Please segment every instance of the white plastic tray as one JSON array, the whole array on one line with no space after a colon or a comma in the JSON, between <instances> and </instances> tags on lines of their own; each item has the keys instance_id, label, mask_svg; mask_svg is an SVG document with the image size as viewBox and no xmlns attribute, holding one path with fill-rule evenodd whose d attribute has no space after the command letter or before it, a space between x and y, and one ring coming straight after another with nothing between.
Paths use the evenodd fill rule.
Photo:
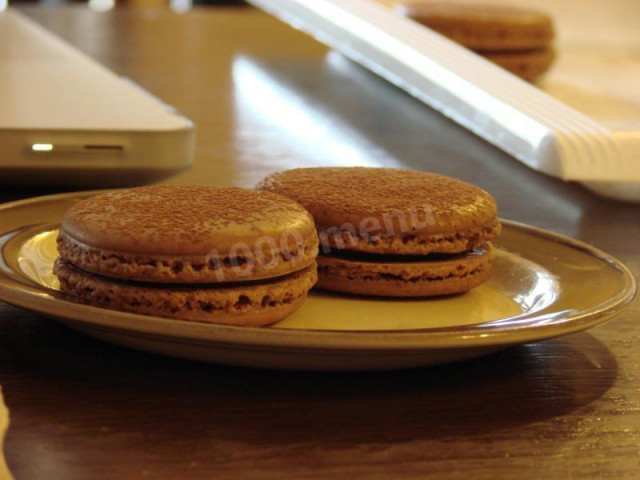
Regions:
<instances>
[{"instance_id":1,"label":"white plastic tray","mask_svg":"<svg viewBox=\"0 0 640 480\"><path fill-rule=\"evenodd\" d=\"M605 108L601 116L586 115L535 86L516 77L425 27L398 15L383 5L366 0L251 0L255 5L271 13L287 23L312 35L319 40L388 80L534 169L563 179L582 182L589 188L602 195L632 201L640 201L640 107L624 103L624 116ZM612 104L605 99L613 82L621 80L617 73L610 73L603 64L602 69L591 67L598 74L586 79L577 74L564 76L569 85L578 78L584 83L593 80L584 91L586 96L581 102L599 101L599 105ZM632 84L638 61L631 58L618 69L628 71L624 82ZM590 63L589 48L581 61ZM554 83L548 83L553 94ZM630 92L637 96L637 87ZM640 85L639 75L635 84Z\"/></svg>"}]
</instances>

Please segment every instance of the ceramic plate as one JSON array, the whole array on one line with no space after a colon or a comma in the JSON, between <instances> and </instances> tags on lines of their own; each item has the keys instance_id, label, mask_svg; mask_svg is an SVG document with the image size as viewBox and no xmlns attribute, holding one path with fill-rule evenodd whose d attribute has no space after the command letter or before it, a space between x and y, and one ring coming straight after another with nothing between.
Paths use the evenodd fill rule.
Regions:
<instances>
[{"instance_id":1,"label":"ceramic plate","mask_svg":"<svg viewBox=\"0 0 640 480\"><path fill-rule=\"evenodd\" d=\"M497 257L489 282L467 293L434 299L405 300L353 297L313 292L300 310L290 317L270 327L260 328L221 326L126 313L69 302L58 292L58 282L51 269L57 254L55 240L58 225L65 211L78 201L97 192L86 192L37 198L0 205L0 300L52 317L75 329L111 342L151 352L199 360L246 366L298 369L343 370L387 369L438 364L478 356L513 345L550 338L586 329L609 320L629 304L635 293L635 283L632 275L621 263L603 252L581 242L530 226L504 221L504 233L493 243L497 248Z\"/></svg>"}]
</instances>

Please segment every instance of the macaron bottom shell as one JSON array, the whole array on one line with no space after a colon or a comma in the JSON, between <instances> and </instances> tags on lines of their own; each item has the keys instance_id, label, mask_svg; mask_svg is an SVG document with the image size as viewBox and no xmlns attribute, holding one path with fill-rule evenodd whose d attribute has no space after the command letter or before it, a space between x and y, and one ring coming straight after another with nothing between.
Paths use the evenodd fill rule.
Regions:
<instances>
[{"instance_id":1,"label":"macaron bottom shell","mask_svg":"<svg viewBox=\"0 0 640 480\"><path fill-rule=\"evenodd\" d=\"M267 282L228 284L222 286L210 285L166 285L143 284L118 281L83 271L58 258L54 266L54 272L60 281L61 291L72 300L99 307L135 313L186 320L218 324L254 327L268 325L283 319L302 306L310 289L317 281L316 262L299 271Z\"/></svg>"},{"instance_id":2,"label":"macaron bottom shell","mask_svg":"<svg viewBox=\"0 0 640 480\"><path fill-rule=\"evenodd\" d=\"M492 245L488 243L479 248L459 255L430 257L411 257L410 261L398 261L396 255L391 259L383 255L369 255L365 257L359 255L349 258L349 254L333 255L319 255L318 260L318 279L317 288L351 294L388 297L426 297L462 293L483 283L488 279L495 254Z\"/></svg>"}]
</instances>

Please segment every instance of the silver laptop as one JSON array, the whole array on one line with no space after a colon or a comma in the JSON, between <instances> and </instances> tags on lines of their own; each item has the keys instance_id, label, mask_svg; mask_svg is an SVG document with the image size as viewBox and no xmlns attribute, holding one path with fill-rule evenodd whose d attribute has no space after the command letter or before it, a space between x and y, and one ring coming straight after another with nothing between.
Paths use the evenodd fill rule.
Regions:
<instances>
[{"instance_id":1,"label":"silver laptop","mask_svg":"<svg viewBox=\"0 0 640 480\"><path fill-rule=\"evenodd\" d=\"M116 75L21 14L10 9L0 13L0 184L52 184L91 187L148 183L174 174L186 168L192 163L194 151L194 128L191 121L173 110L130 81Z\"/></svg>"}]
</instances>

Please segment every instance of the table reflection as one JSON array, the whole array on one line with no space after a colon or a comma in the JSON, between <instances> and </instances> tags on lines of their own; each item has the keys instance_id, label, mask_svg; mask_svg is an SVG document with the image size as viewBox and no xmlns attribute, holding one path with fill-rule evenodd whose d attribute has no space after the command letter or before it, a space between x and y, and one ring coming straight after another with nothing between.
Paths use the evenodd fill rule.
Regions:
<instances>
[{"instance_id":1,"label":"table reflection","mask_svg":"<svg viewBox=\"0 0 640 480\"><path fill-rule=\"evenodd\" d=\"M318 165L387 166L401 166L401 162L394 156L379 146L375 145L324 105L317 102L278 79L258 62L246 56L238 56L233 63L233 74L235 105L236 136L235 140L237 149L241 156L255 159L265 145L274 144L266 140L261 136L285 136L288 141L281 143L282 147L288 150L287 154L298 153L299 167Z\"/></svg>"}]
</instances>

